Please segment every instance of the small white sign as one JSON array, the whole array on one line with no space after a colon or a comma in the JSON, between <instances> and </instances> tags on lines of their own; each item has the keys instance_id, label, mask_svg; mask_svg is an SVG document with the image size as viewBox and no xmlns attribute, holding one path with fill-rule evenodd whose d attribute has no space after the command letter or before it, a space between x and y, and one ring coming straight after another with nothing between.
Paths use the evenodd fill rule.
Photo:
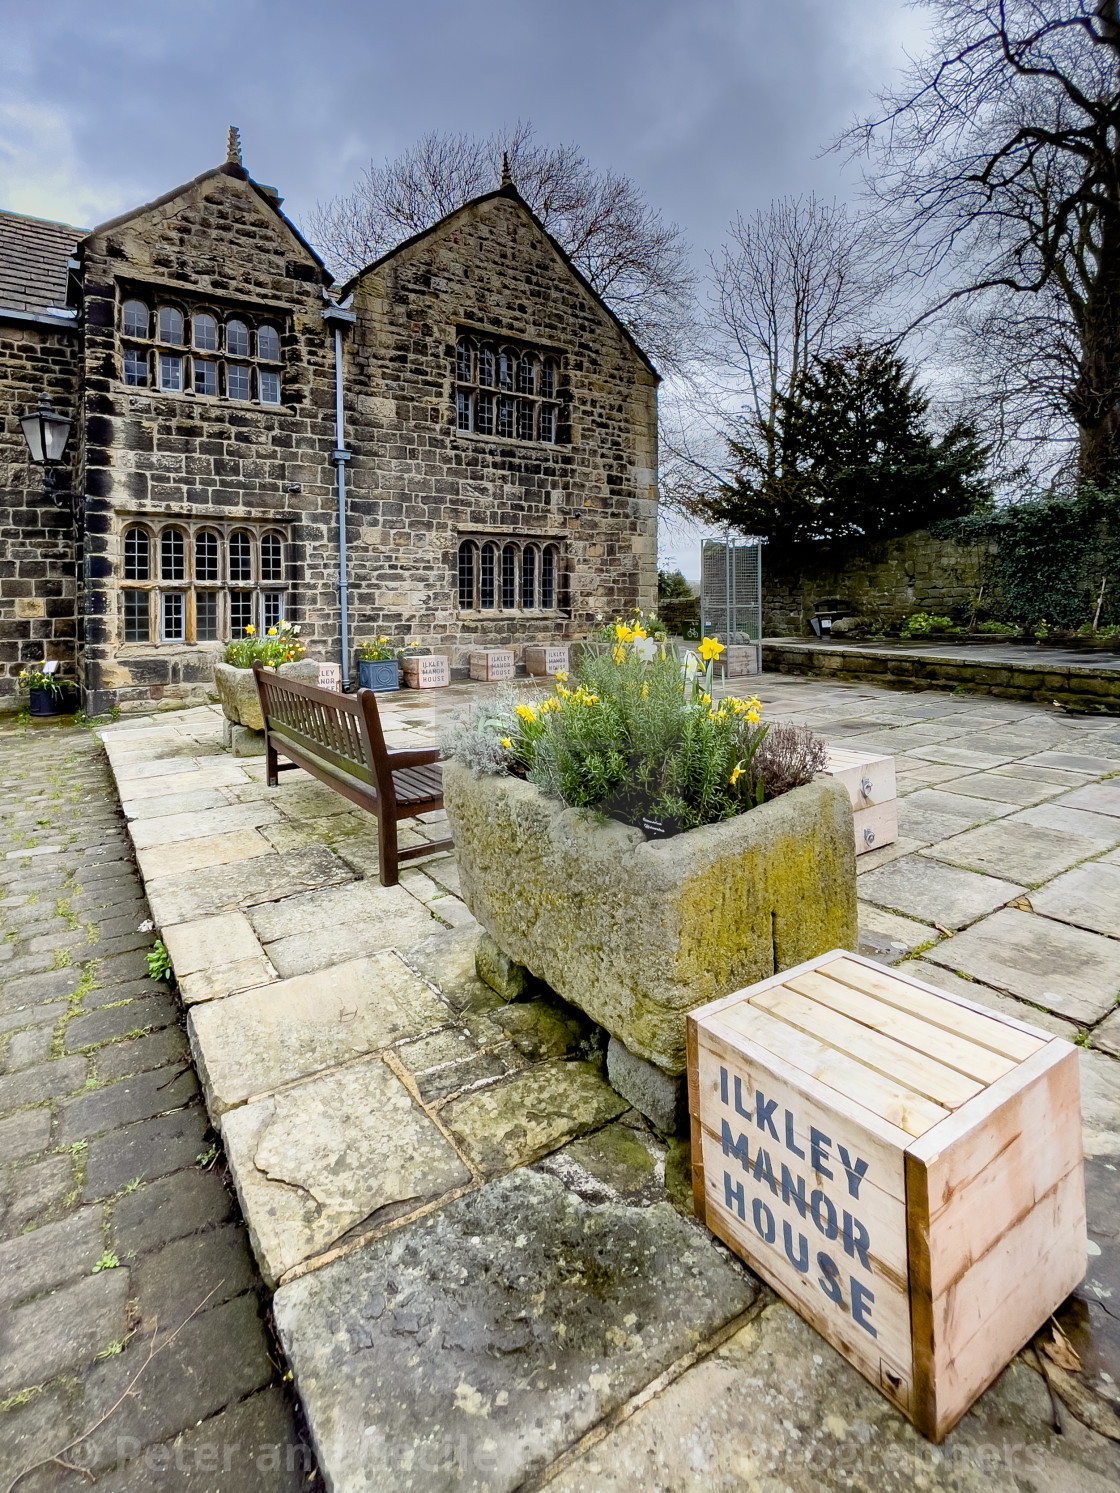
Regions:
<instances>
[{"instance_id":1,"label":"small white sign","mask_svg":"<svg viewBox=\"0 0 1120 1493\"><path fill-rule=\"evenodd\" d=\"M337 691L341 689L341 665L334 663L320 663L319 666L317 683L319 688Z\"/></svg>"}]
</instances>

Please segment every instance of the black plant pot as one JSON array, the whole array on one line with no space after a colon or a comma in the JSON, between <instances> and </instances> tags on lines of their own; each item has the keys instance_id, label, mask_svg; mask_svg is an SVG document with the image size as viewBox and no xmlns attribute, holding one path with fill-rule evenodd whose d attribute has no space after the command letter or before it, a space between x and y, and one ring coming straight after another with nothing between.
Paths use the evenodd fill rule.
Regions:
<instances>
[{"instance_id":1,"label":"black plant pot","mask_svg":"<svg viewBox=\"0 0 1120 1493\"><path fill-rule=\"evenodd\" d=\"M65 684L54 690L48 689L29 689L29 712L32 717L51 717L74 713L78 710L79 704L78 692L73 685Z\"/></svg>"}]
</instances>

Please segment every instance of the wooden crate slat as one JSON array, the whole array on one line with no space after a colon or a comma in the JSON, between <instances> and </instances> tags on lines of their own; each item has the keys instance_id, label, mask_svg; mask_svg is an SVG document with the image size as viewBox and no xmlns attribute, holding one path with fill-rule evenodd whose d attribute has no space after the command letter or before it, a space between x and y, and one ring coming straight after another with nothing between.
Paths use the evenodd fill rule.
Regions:
<instances>
[{"instance_id":1,"label":"wooden crate slat","mask_svg":"<svg viewBox=\"0 0 1120 1493\"><path fill-rule=\"evenodd\" d=\"M1025 1060L1046 1045L1048 1037L1029 1033L1024 1026L1011 1024L997 1013L973 1009L955 999L933 992L929 988L881 969L872 969L854 959L841 957L821 965L820 970L831 978L873 995L938 1027L957 1033L971 1042L1018 1062Z\"/></svg>"},{"instance_id":2,"label":"wooden crate slat","mask_svg":"<svg viewBox=\"0 0 1120 1493\"><path fill-rule=\"evenodd\" d=\"M894 1080L883 1076L856 1059L792 1027L751 1003L743 1002L714 1019L713 1023L749 1037L776 1057L791 1063L838 1093L849 1095L858 1093L862 1104L911 1137L917 1137L945 1118L949 1111Z\"/></svg>"},{"instance_id":3,"label":"wooden crate slat","mask_svg":"<svg viewBox=\"0 0 1120 1493\"><path fill-rule=\"evenodd\" d=\"M940 1028L933 1028L920 1017L909 1014L865 991L829 978L825 970L787 980L787 986L859 1022L984 1084L990 1084L1015 1067L1015 1061Z\"/></svg>"},{"instance_id":4,"label":"wooden crate slat","mask_svg":"<svg viewBox=\"0 0 1120 1493\"><path fill-rule=\"evenodd\" d=\"M954 1109L981 1091L984 1086L890 1038L874 1031L784 986L755 996L751 1001L809 1035L814 1036L859 1059L885 1076L892 1078L948 1109Z\"/></svg>"}]
</instances>

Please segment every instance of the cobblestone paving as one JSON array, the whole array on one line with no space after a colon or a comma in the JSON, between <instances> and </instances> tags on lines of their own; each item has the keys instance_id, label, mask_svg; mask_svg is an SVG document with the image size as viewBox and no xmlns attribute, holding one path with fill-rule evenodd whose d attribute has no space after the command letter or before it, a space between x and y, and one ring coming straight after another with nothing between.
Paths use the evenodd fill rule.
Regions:
<instances>
[{"instance_id":1,"label":"cobblestone paving","mask_svg":"<svg viewBox=\"0 0 1120 1493\"><path fill-rule=\"evenodd\" d=\"M254 1492L322 1487L302 1436L285 1366L267 1320L267 1301L198 1091L177 1004L164 986L147 979L150 916L103 751L87 730L0 727L0 1333L0 1490L99 1489Z\"/></svg>"}]
</instances>

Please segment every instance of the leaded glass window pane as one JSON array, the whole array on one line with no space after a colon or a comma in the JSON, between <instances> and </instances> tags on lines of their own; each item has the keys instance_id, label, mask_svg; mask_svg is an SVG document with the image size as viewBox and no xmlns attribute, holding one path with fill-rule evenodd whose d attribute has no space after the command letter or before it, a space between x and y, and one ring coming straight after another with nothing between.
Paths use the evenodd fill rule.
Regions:
<instances>
[{"instance_id":1,"label":"leaded glass window pane","mask_svg":"<svg viewBox=\"0 0 1120 1493\"><path fill-rule=\"evenodd\" d=\"M230 621L232 638L237 639L243 636L247 627L253 625L253 593L249 591L231 591L230 596Z\"/></svg>"},{"instance_id":2,"label":"leaded glass window pane","mask_svg":"<svg viewBox=\"0 0 1120 1493\"><path fill-rule=\"evenodd\" d=\"M460 609L470 610L474 608L474 574L475 546L469 542L465 542L460 545L458 552L458 592Z\"/></svg>"},{"instance_id":3,"label":"leaded glass window pane","mask_svg":"<svg viewBox=\"0 0 1120 1493\"><path fill-rule=\"evenodd\" d=\"M550 359L542 365L540 393L543 398L550 399L555 395L555 365Z\"/></svg>"},{"instance_id":4,"label":"leaded glass window pane","mask_svg":"<svg viewBox=\"0 0 1120 1493\"><path fill-rule=\"evenodd\" d=\"M250 397L250 383L249 368L239 365L227 365L227 394L231 399L248 401Z\"/></svg>"},{"instance_id":5,"label":"leaded glass window pane","mask_svg":"<svg viewBox=\"0 0 1120 1493\"><path fill-rule=\"evenodd\" d=\"M541 607L545 609L553 609L555 605L555 548L550 545L545 547L542 555L541 578Z\"/></svg>"},{"instance_id":6,"label":"leaded glass window pane","mask_svg":"<svg viewBox=\"0 0 1120 1493\"><path fill-rule=\"evenodd\" d=\"M247 328L242 322L235 320L227 323L226 328L226 350L232 357L249 357L249 336Z\"/></svg>"},{"instance_id":7,"label":"leaded glass window pane","mask_svg":"<svg viewBox=\"0 0 1120 1493\"><path fill-rule=\"evenodd\" d=\"M279 338L276 329L267 325L263 325L257 331L257 343L258 357L267 361L279 361Z\"/></svg>"},{"instance_id":8,"label":"leaded glass window pane","mask_svg":"<svg viewBox=\"0 0 1120 1493\"><path fill-rule=\"evenodd\" d=\"M493 388L495 380L495 355L492 348L485 346L480 349L478 356L478 381L480 385Z\"/></svg>"},{"instance_id":9,"label":"leaded glass window pane","mask_svg":"<svg viewBox=\"0 0 1120 1493\"><path fill-rule=\"evenodd\" d=\"M471 396L469 392L464 390L458 390L456 394L456 426L459 431L471 431Z\"/></svg>"},{"instance_id":10,"label":"leaded glass window pane","mask_svg":"<svg viewBox=\"0 0 1120 1493\"><path fill-rule=\"evenodd\" d=\"M529 609L536 607L536 550L531 546L526 546L522 553L522 608Z\"/></svg>"},{"instance_id":11,"label":"leaded glass window pane","mask_svg":"<svg viewBox=\"0 0 1120 1493\"><path fill-rule=\"evenodd\" d=\"M177 309L170 307L160 307L158 313L158 337L160 341L178 346L182 345L183 339L184 322L182 313Z\"/></svg>"},{"instance_id":12,"label":"leaded glass window pane","mask_svg":"<svg viewBox=\"0 0 1120 1493\"><path fill-rule=\"evenodd\" d=\"M268 533L261 538L261 581L278 581L283 579L282 562L282 541L276 534Z\"/></svg>"},{"instance_id":13,"label":"leaded glass window pane","mask_svg":"<svg viewBox=\"0 0 1120 1493\"><path fill-rule=\"evenodd\" d=\"M183 593L173 592L163 592L161 596L161 608L162 616L161 629L163 642L177 642L185 640L185 599Z\"/></svg>"},{"instance_id":14,"label":"leaded glass window pane","mask_svg":"<svg viewBox=\"0 0 1120 1493\"><path fill-rule=\"evenodd\" d=\"M468 342L462 340L457 344L456 353L456 375L459 382L468 384L472 382L472 350Z\"/></svg>"},{"instance_id":15,"label":"leaded glass window pane","mask_svg":"<svg viewBox=\"0 0 1120 1493\"><path fill-rule=\"evenodd\" d=\"M219 640L218 618L219 593L208 591L198 591L195 598L196 640L202 642Z\"/></svg>"},{"instance_id":16,"label":"leaded glass window pane","mask_svg":"<svg viewBox=\"0 0 1120 1493\"><path fill-rule=\"evenodd\" d=\"M258 384L260 403L265 404L278 405L281 401L281 393L280 378L278 373L271 371L258 370Z\"/></svg>"},{"instance_id":17,"label":"leaded glass window pane","mask_svg":"<svg viewBox=\"0 0 1120 1493\"><path fill-rule=\"evenodd\" d=\"M125 336L147 339L149 326L149 315L148 308L144 303L134 300L124 302L122 310L122 330Z\"/></svg>"},{"instance_id":18,"label":"leaded glass window pane","mask_svg":"<svg viewBox=\"0 0 1120 1493\"><path fill-rule=\"evenodd\" d=\"M278 591L262 592L262 625L266 630L271 627L278 628L283 616L283 593Z\"/></svg>"},{"instance_id":19,"label":"leaded glass window pane","mask_svg":"<svg viewBox=\"0 0 1120 1493\"><path fill-rule=\"evenodd\" d=\"M498 361L499 385L502 389L512 390L514 386L514 371L515 359L510 352L501 352Z\"/></svg>"},{"instance_id":20,"label":"leaded glass window pane","mask_svg":"<svg viewBox=\"0 0 1120 1493\"><path fill-rule=\"evenodd\" d=\"M217 368L215 362L194 358L194 388L196 394L212 397L217 396Z\"/></svg>"},{"instance_id":21,"label":"leaded glass window pane","mask_svg":"<svg viewBox=\"0 0 1120 1493\"><path fill-rule=\"evenodd\" d=\"M159 358L159 388L166 392L182 392L182 357L161 354Z\"/></svg>"},{"instance_id":22,"label":"leaded glass window pane","mask_svg":"<svg viewBox=\"0 0 1120 1493\"><path fill-rule=\"evenodd\" d=\"M554 443L556 426L555 415L555 407L550 405L542 405L540 408L538 430L538 437L541 442L548 443Z\"/></svg>"},{"instance_id":23,"label":"leaded glass window pane","mask_svg":"<svg viewBox=\"0 0 1120 1493\"><path fill-rule=\"evenodd\" d=\"M478 433L486 435L494 434L494 396L489 394L478 394L476 398L476 429Z\"/></svg>"},{"instance_id":24,"label":"leaded glass window pane","mask_svg":"<svg viewBox=\"0 0 1120 1493\"><path fill-rule=\"evenodd\" d=\"M148 532L139 528L132 528L126 531L124 538L124 579L129 580L141 580L145 581L150 579L150 542Z\"/></svg>"},{"instance_id":25,"label":"leaded glass window pane","mask_svg":"<svg viewBox=\"0 0 1120 1493\"><path fill-rule=\"evenodd\" d=\"M502 608L510 611L516 607L517 552L513 545L505 545L502 552Z\"/></svg>"},{"instance_id":26,"label":"leaded glass window pane","mask_svg":"<svg viewBox=\"0 0 1120 1493\"><path fill-rule=\"evenodd\" d=\"M480 575L480 608L485 609L492 609L495 604L495 545L487 543L483 546L481 552Z\"/></svg>"},{"instance_id":27,"label":"leaded glass window pane","mask_svg":"<svg viewBox=\"0 0 1120 1493\"><path fill-rule=\"evenodd\" d=\"M123 592L124 600L124 642L148 642L150 638L149 603L148 593L144 591L127 590Z\"/></svg>"},{"instance_id":28,"label":"leaded glass window pane","mask_svg":"<svg viewBox=\"0 0 1120 1493\"><path fill-rule=\"evenodd\" d=\"M182 532L175 529L168 529L163 532L161 539L161 579L165 581L182 581L185 577L185 544Z\"/></svg>"},{"instance_id":29,"label":"leaded glass window pane","mask_svg":"<svg viewBox=\"0 0 1120 1493\"><path fill-rule=\"evenodd\" d=\"M195 579L201 581L217 581L219 577L219 543L218 536L214 531L202 530L195 537Z\"/></svg>"},{"instance_id":30,"label":"leaded glass window pane","mask_svg":"<svg viewBox=\"0 0 1120 1493\"><path fill-rule=\"evenodd\" d=\"M498 418L498 436L505 438L512 438L514 433L515 401L507 396L499 399Z\"/></svg>"},{"instance_id":31,"label":"leaded glass window pane","mask_svg":"<svg viewBox=\"0 0 1120 1493\"><path fill-rule=\"evenodd\" d=\"M518 364L518 391L531 396L534 392L534 367L532 359L526 354L521 357Z\"/></svg>"},{"instance_id":32,"label":"leaded glass window pane","mask_svg":"<svg viewBox=\"0 0 1120 1493\"><path fill-rule=\"evenodd\" d=\"M198 349L205 351L217 351L217 324L213 317L203 312L192 317L194 346Z\"/></svg>"},{"instance_id":33,"label":"leaded glass window pane","mask_svg":"<svg viewBox=\"0 0 1120 1493\"><path fill-rule=\"evenodd\" d=\"M126 348L122 356L124 382L130 387L143 387L147 386L148 366L148 361L146 352Z\"/></svg>"},{"instance_id":34,"label":"leaded glass window pane","mask_svg":"<svg viewBox=\"0 0 1120 1493\"><path fill-rule=\"evenodd\" d=\"M527 400L518 401L517 414L517 435L520 440L529 441L533 440L534 412L534 405Z\"/></svg>"},{"instance_id":35,"label":"leaded glass window pane","mask_svg":"<svg viewBox=\"0 0 1120 1493\"><path fill-rule=\"evenodd\" d=\"M252 580L252 547L251 536L245 531L233 531L229 541L229 578L231 582Z\"/></svg>"}]
</instances>

